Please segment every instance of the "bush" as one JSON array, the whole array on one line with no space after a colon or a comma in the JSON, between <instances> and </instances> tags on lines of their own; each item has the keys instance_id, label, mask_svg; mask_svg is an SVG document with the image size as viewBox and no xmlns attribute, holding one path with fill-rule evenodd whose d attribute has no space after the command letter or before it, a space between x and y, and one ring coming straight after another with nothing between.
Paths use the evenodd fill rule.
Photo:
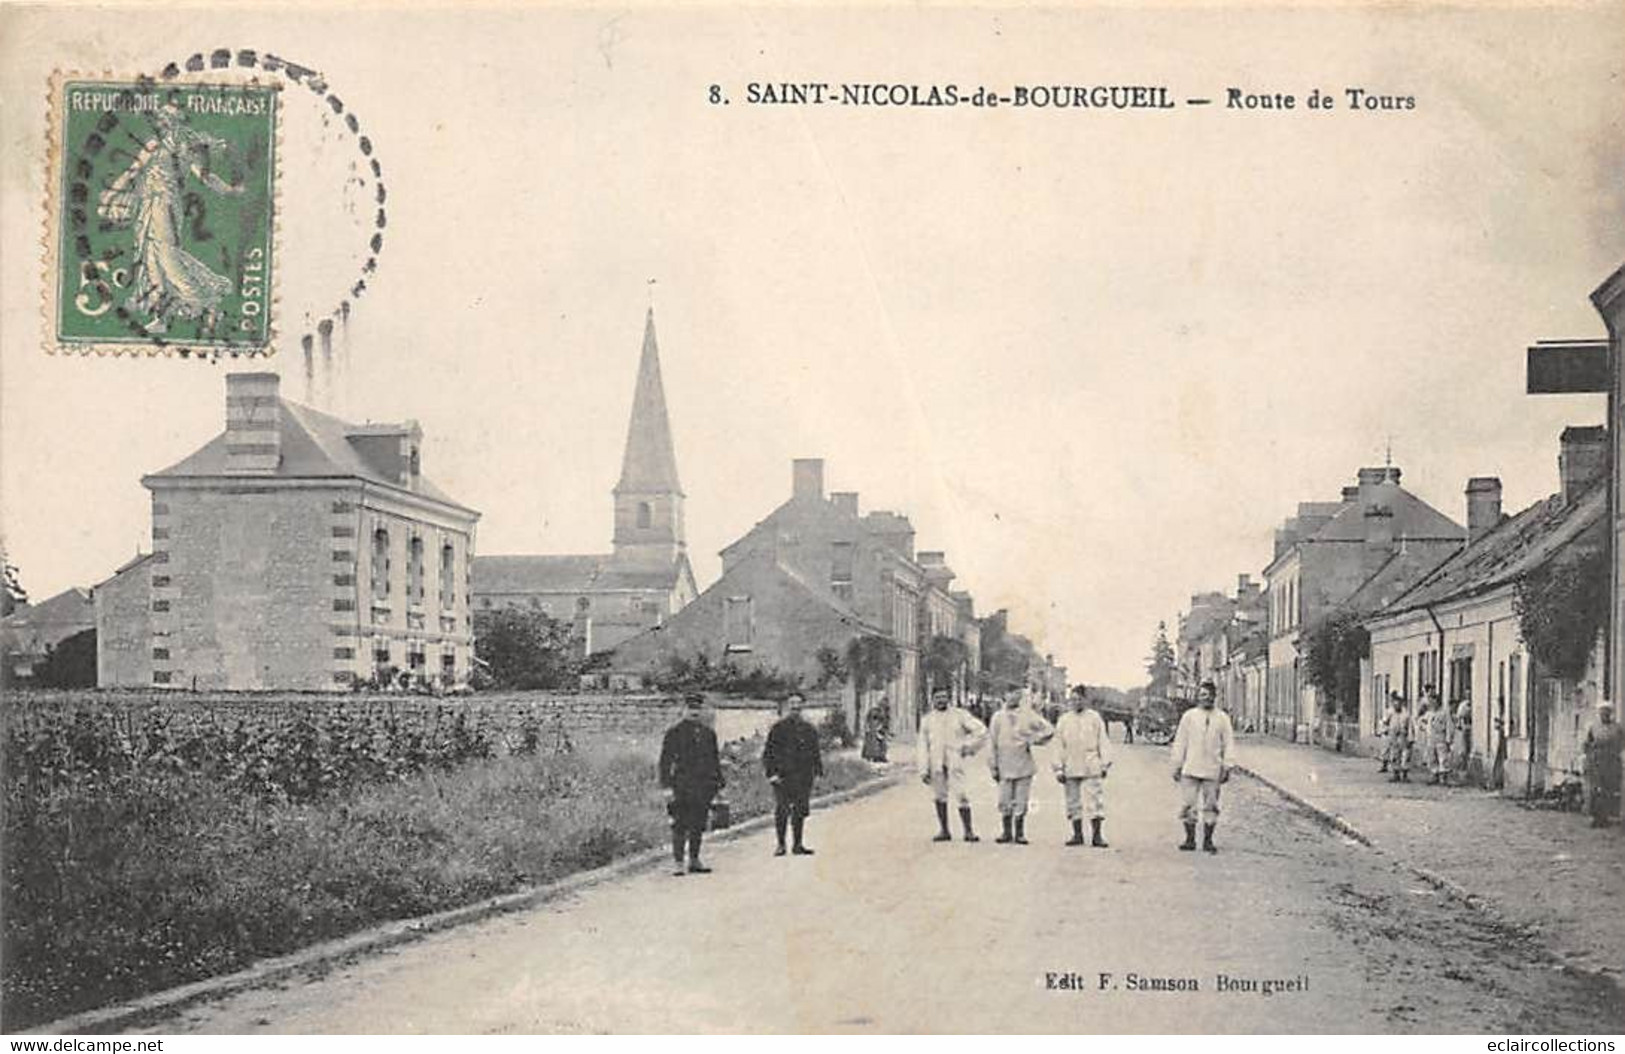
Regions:
<instances>
[{"instance_id":1,"label":"bush","mask_svg":"<svg viewBox=\"0 0 1625 1054\"><path fill-rule=\"evenodd\" d=\"M838 706L829 708L817 728L821 744L827 749L833 746L844 748L852 746L855 740L844 709Z\"/></svg>"}]
</instances>

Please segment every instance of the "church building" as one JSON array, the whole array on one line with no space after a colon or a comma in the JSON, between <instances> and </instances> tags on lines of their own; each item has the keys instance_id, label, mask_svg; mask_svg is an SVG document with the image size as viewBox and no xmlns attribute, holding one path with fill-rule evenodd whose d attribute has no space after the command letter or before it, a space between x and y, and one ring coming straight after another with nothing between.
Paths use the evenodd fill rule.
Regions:
<instances>
[{"instance_id":1,"label":"church building","mask_svg":"<svg viewBox=\"0 0 1625 1054\"><path fill-rule=\"evenodd\" d=\"M588 652L606 651L642 631L660 625L695 598L698 593L686 552L683 503L661 374L652 308L648 314L620 478L613 489L612 551L606 554L564 555L480 555L472 561L472 591L476 611L523 606L575 624Z\"/></svg>"}]
</instances>

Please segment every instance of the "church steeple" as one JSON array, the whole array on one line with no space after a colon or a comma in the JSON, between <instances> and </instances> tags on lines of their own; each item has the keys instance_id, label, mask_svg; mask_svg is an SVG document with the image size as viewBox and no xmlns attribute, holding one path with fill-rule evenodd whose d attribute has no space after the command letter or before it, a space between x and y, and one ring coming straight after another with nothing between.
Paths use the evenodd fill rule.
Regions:
<instances>
[{"instance_id":1,"label":"church steeple","mask_svg":"<svg viewBox=\"0 0 1625 1054\"><path fill-rule=\"evenodd\" d=\"M617 560L650 567L669 568L685 548L681 489L663 387L652 307L648 313L620 478L613 491L615 510L614 552Z\"/></svg>"}]
</instances>

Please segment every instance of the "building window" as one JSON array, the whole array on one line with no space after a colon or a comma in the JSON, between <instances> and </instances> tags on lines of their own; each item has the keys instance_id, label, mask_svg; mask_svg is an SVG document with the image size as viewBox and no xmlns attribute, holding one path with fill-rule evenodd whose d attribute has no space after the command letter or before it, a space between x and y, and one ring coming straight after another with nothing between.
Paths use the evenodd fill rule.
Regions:
<instances>
[{"instance_id":1,"label":"building window","mask_svg":"<svg viewBox=\"0 0 1625 1054\"><path fill-rule=\"evenodd\" d=\"M169 530L167 527L154 526L151 533L152 539L159 540L169 538Z\"/></svg>"},{"instance_id":2,"label":"building window","mask_svg":"<svg viewBox=\"0 0 1625 1054\"><path fill-rule=\"evenodd\" d=\"M169 586L171 580L169 576L165 575L155 575L151 581L151 585L155 588L163 588Z\"/></svg>"},{"instance_id":3,"label":"building window","mask_svg":"<svg viewBox=\"0 0 1625 1054\"><path fill-rule=\"evenodd\" d=\"M346 646L334 647L333 654L334 658L340 660L352 660L355 656L355 652L354 648Z\"/></svg>"},{"instance_id":4,"label":"building window","mask_svg":"<svg viewBox=\"0 0 1625 1054\"><path fill-rule=\"evenodd\" d=\"M354 553L349 550L332 550L332 558L334 562L352 562L354 558Z\"/></svg>"},{"instance_id":5,"label":"building window","mask_svg":"<svg viewBox=\"0 0 1625 1054\"><path fill-rule=\"evenodd\" d=\"M334 575L334 586L353 586L355 583L355 577L353 573L342 573Z\"/></svg>"},{"instance_id":6,"label":"building window","mask_svg":"<svg viewBox=\"0 0 1625 1054\"><path fill-rule=\"evenodd\" d=\"M347 513L353 511L353 506L350 502L343 500L334 500L331 505L331 512L337 514Z\"/></svg>"},{"instance_id":7,"label":"building window","mask_svg":"<svg viewBox=\"0 0 1625 1054\"><path fill-rule=\"evenodd\" d=\"M333 679L335 683L346 684L352 683L353 677L352 671L342 670L344 671L335 671L333 675Z\"/></svg>"},{"instance_id":8,"label":"building window","mask_svg":"<svg viewBox=\"0 0 1625 1054\"><path fill-rule=\"evenodd\" d=\"M155 600L152 604L152 611L160 613L170 611L170 602L167 600Z\"/></svg>"},{"instance_id":9,"label":"building window","mask_svg":"<svg viewBox=\"0 0 1625 1054\"><path fill-rule=\"evenodd\" d=\"M636 514L636 526L641 529L646 529L652 526L652 508L650 503L646 502L640 502L637 507Z\"/></svg>"},{"instance_id":10,"label":"building window","mask_svg":"<svg viewBox=\"0 0 1625 1054\"><path fill-rule=\"evenodd\" d=\"M441 609L452 609L455 605L455 550L453 545L448 542L441 547L440 575Z\"/></svg>"},{"instance_id":11,"label":"building window","mask_svg":"<svg viewBox=\"0 0 1625 1054\"><path fill-rule=\"evenodd\" d=\"M390 665L391 661L391 653L387 643L388 642L374 645L373 656L375 666L380 669L384 668Z\"/></svg>"},{"instance_id":12,"label":"building window","mask_svg":"<svg viewBox=\"0 0 1625 1054\"><path fill-rule=\"evenodd\" d=\"M156 647L152 649L152 658L155 660L168 660L170 657L170 652L168 648Z\"/></svg>"},{"instance_id":13,"label":"building window","mask_svg":"<svg viewBox=\"0 0 1625 1054\"><path fill-rule=\"evenodd\" d=\"M355 604L354 600L347 598L337 598L333 600L333 611L338 612L352 612L356 610Z\"/></svg>"},{"instance_id":14,"label":"building window","mask_svg":"<svg viewBox=\"0 0 1625 1054\"><path fill-rule=\"evenodd\" d=\"M388 597L390 589L390 573L389 536L386 528L380 527L373 532L371 567L373 594L375 598L383 599Z\"/></svg>"},{"instance_id":15,"label":"building window","mask_svg":"<svg viewBox=\"0 0 1625 1054\"><path fill-rule=\"evenodd\" d=\"M851 583L853 579L854 567L854 544L846 541L837 541L832 544L831 559L831 584Z\"/></svg>"},{"instance_id":16,"label":"building window","mask_svg":"<svg viewBox=\"0 0 1625 1054\"><path fill-rule=\"evenodd\" d=\"M753 645L753 618L752 599L748 596L733 596L724 599L724 626L726 647L727 651L750 651Z\"/></svg>"},{"instance_id":17,"label":"building window","mask_svg":"<svg viewBox=\"0 0 1625 1054\"><path fill-rule=\"evenodd\" d=\"M411 537L408 548L408 597L410 603L421 605L425 595L424 543L421 537Z\"/></svg>"},{"instance_id":18,"label":"building window","mask_svg":"<svg viewBox=\"0 0 1625 1054\"><path fill-rule=\"evenodd\" d=\"M154 671L152 675L152 680L154 684L171 684L171 673L168 671Z\"/></svg>"}]
</instances>

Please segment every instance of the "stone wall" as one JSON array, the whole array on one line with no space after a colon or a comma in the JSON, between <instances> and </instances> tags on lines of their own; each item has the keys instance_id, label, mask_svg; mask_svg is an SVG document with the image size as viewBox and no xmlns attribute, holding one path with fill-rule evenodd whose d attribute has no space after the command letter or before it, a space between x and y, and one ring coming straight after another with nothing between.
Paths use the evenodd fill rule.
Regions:
<instances>
[{"instance_id":1,"label":"stone wall","mask_svg":"<svg viewBox=\"0 0 1625 1054\"><path fill-rule=\"evenodd\" d=\"M125 687L146 689L152 682L150 615L152 562L149 558L137 563L97 586L94 590L97 634L97 686L103 688Z\"/></svg>"}]
</instances>

